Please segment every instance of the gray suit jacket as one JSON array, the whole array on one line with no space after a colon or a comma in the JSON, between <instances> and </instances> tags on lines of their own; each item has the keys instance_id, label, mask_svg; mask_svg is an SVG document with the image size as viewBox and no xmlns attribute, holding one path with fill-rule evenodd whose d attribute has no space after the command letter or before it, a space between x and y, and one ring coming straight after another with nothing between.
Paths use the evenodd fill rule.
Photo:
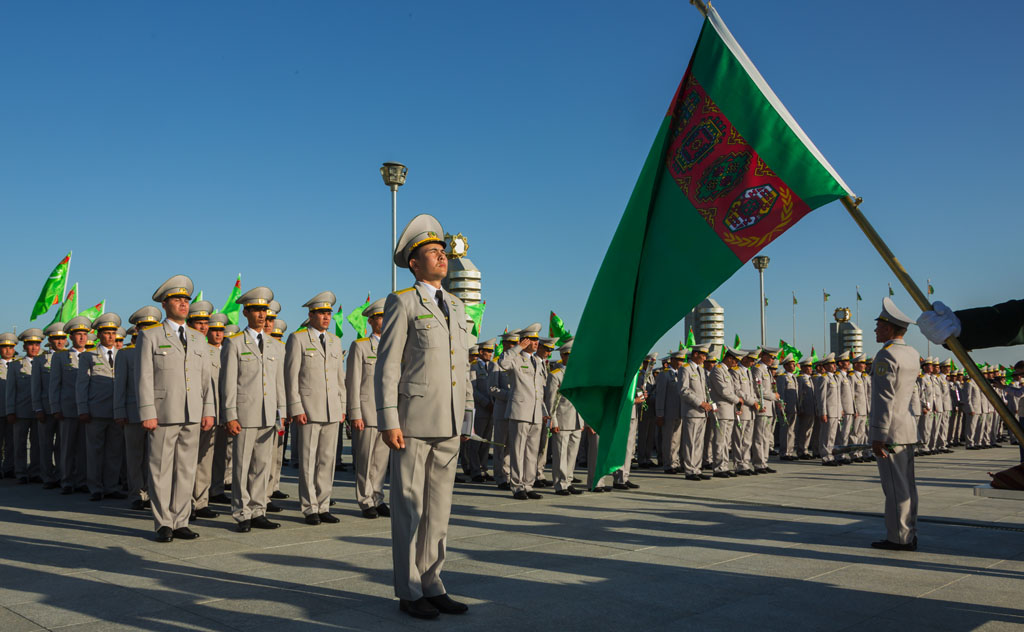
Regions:
<instances>
[{"instance_id":1,"label":"gray suit jacket","mask_svg":"<svg viewBox=\"0 0 1024 632\"><path fill-rule=\"evenodd\" d=\"M770 368L758 361L750 368L752 392L755 400L761 406L760 410L755 414L765 417L774 418L775 414L775 402L781 398L774 391L774 387L775 381L771 373Z\"/></svg>"},{"instance_id":2,"label":"gray suit jacket","mask_svg":"<svg viewBox=\"0 0 1024 632\"><path fill-rule=\"evenodd\" d=\"M550 370L547 383L546 406L551 412L551 428L569 431L583 430L584 422L572 403L559 392L565 373L565 367L560 364Z\"/></svg>"},{"instance_id":3,"label":"gray suit jacket","mask_svg":"<svg viewBox=\"0 0 1024 632\"><path fill-rule=\"evenodd\" d=\"M32 403L33 411L37 412L41 411L48 415L53 413L50 403L49 396L49 380L54 352L47 352L39 355L33 361L31 388Z\"/></svg>"},{"instance_id":4,"label":"gray suit jacket","mask_svg":"<svg viewBox=\"0 0 1024 632\"><path fill-rule=\"evenodd\" d=\"M354 340L347 355L347 369L345 378L347 390L347 419L351 421L362 418L365 426L376 427L378 423L375 398L374 377L377 360L378 343L374 341L371 336Z\"/></svg>"},{"instance_id":5,"label":"gray suit jacket","mask_svg":"<svg viewBox=\"0 0 1024 632\"><path fill-rule=\"evenodd\" d=\"M669 368L664 370L658 375L655 388L655 407L656 417L662 417L671 422L681 418L680 379L679 371Z\"/></svg>"},{"instance_id":6,"label":"gray suit jacket","mask_svg":"<svg viewBox=\"0 0 1024 632\"><path fill-rule=\"evenodd\" d=\"M287 410L290 417L305 413L310 422L340 422L346 414L346 384L343 353L340 339L329 331L324 332L326 351L320 343L319 332L311 328L297 330L289 336L286 347L285 364L285 385L287 393Z\"/></svg>"},{"instance_id":7,"label":"gray suit jacket","mask_svg":"<svg viewBox=\"0 0 1024 632\"><path fill-rule=\"evenodd\" d=\"M66 418L77 418L78 412L76 393L77 376L81 354L76 354L71 348L54 354L51 365L49 392L49 401L54 412L59 412Z\"/></svg>"},{"instance_id":8,"label":"gray suit jacket","mask_svg":"<svg viewBox=\"0 0 1024 632\"><path fill-rule=\"evenodd\" d=\"M160 426L201 423L202 417L215 417L214 399L211 387L212 369L209 359L207 341L199 332L188 327L184 327L188 348L183 348L177 333L177 326L168 321L141 329L137 342L137 361L135 365L135 377L138 395L138 413L141 421L156 418Z\"/></svg>"},{"instance_id":9,"label":"gray suit jacket","mask_svg":"<svg viewBox=\"0 0 1024 632\"><path fill-rule=\"evenodd\" d=\"M689 362L681 368L679 380L682 409L681 417L689 419L700 419L707 417L707 413L699 405L708 401L708 393L705 372L702 366Z\"/></svg>"},{"instance_id":10,"label":"gray suit jacket","mask_svg":"<svg viewBox=\"0 0 1024 632\"><path fill-rule=\"evenodd\" d=\"M830 422L837 421L842 414L842 408L840 398L840 385L836 375L827 372L816 377L814 382L815 396L815 413L816 417L827 415Z\"/></svg>"},{"instance_id":11,"label":"gray suit jacket","mask_svg":"<svg viewBox=\"0 0 1024 632\"><path fill-rule=\"evenodd\" d=\"M723 362L716 365L711 374L709 383L713 399L718 408L717 416L719 420L733 420L736 416L736 407L741 396L737 394L731 370Z\"/></svg>"},{"instance_id":12,"label":"gray suit jacket","mask_svg":"<svg viewBox=\"0 0 1024 632\"><path fill-rule=\"evenodd\" d=\"M498 366L493 360L485 362L478 359L471 367L471 378L473 385L475 408L475 418L479 420L491 418L494 407L494 398L490 390L491 374L498 370Z\"/></svg>"},{"instance_id":13,"label":"gray suit jacket","mask_svg":"<svg viewBox=\"0 0 1024 632\"><path fill-rule=\"evenodd\" d=\"M220 390L222 405L221 424L236 420L244 428L270 427L287 415L284 373L285 345L267 334L263 334L263 352L261 353L256 339L246 329L225 339L221 351Z\"/></svg>"},{"instance_id":14,"label":"gray suit jacket","mask_svg":"<svg viewBox=\"0 0 1024 632\"><path fill-rule=\"evenodd\" d=\"M89 414L95 417L110 419L114 419L114 379L116 366L110 366L107 359L107 351L101 346L97 346L96 351L82 354L76 385L76 401L79 414ZM113 354L116 362L118 352Z\"/></svg>"},{"instance_id":15,"label":"gray suit jacket","mask_svg":"<svg viewBox=\"0 0 1024 632\"><path fill-rule=\"evenodd\" d=\"M489 391L493 399L494 405L492 413L492 419L499 421L503 421L508 419L507 413L509 397L511 390L511 381L509 375L495 363L494 370L488 375L487 382Z\"/></svg>"},{"instance_id":16,"label":"gray suit jacket","mask_svg":"<svg viewBox=\"0 0 1024 632\"><path fill-rule=\"evenodd\" d=\"M919 356L917 351L900 339L888 342L876 356L872 366L872 402L869 428L869 440L890 443L913 443L918 441L918 432L917 423L909 411L909 402L919 370Z\"/></svg>"},{"instance_id":17,"label":"gray suit jacket","mask_svg":"<svg viewBox=\"0 0 1024 632\"><path fill-rule=\"evenodd\" d=\"M524 353L520 348L516 347L503 354L498 364L501 369L507 373L511 387L506 414L510 420L525 421L531 423L540 423L543 417L549 415L544 401L547 373L544 361L534 355Z\"/></svg>"},{"instance_id":18,"label":"gray suit jacket","mask_svg":"<svg viewBox=\"0 0 1024 632\"><path fill-rule=\"evenodd\" d=\"M31 398L32 362L30 358L22 357L9 363L5 388L6 392L5 398L6 414L13 414L19 419L35 419Z\"/></svg>"},{"instance_id":19,"label":"gray suit jacket","mask_svg":"<svg viewBox=\"0 0 1024 632\"><path fill-rule=\"evenodd\" d=\"M450 325L431 294L420 285L388 295L386 300L382 333L374 379L378 424L381 431L399 429L406 435L418 438L450 437L460 433L466 411L472 411L474 404L468 364L468 333L464 305L460 299L444 292L450 316Z\"/></svg>"},{"instance_id":20,"label":"gray suit jacket","mask_svg":"<svg viewBox=\"0 0 1024 632\"><path fill-rule=\"evenodd\" d=\"M138 413L138 391L135 379L135 367L137 360L137 348L133 345L128 345L119 350L115 358L113 405L113 419L127 419L129 423L136 424L141 423Z\"/></svg>"}]
</instances>

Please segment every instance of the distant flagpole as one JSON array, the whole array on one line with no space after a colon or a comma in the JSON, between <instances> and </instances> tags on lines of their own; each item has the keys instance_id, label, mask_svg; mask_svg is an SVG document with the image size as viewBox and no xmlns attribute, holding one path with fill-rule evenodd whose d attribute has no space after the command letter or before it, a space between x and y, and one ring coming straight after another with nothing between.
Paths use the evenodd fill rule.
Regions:
<instances>
[{"instance_id":1,"label":"distant flagpole","mask_svg":"<svg viewBox=\"0 0 1024 632\"><path fill-rule=\"evenodd\" d=\"M859 305L861 300L861 296L859 292L859 284L856 287L856 320L859 326L860 322L859 313Z\"/></svg>"},{"instance_id":2,"label":"distant flagpole","mask_svg":"<svg viewBox=\"0 0 1024 632\"><path fill-rule=\"evenodd\" d=\"M792 321L793 335L792 339L793 341L793 345L799 347L799 345L796 339L796 310L797 300L795 296L795 290L792 294Z\"/></svg>"},{"instance_id":3,"label":"distant flagpole","mask_svg":"<svg viewBox=\"0 0 1024 632\"><path fill-rule=\"evenodd\" d=\"M828 333L827 312L827 308L826 304L829 298L829 294L823 288L823 353L828 353Z\"/></svg>"}]
</instances>

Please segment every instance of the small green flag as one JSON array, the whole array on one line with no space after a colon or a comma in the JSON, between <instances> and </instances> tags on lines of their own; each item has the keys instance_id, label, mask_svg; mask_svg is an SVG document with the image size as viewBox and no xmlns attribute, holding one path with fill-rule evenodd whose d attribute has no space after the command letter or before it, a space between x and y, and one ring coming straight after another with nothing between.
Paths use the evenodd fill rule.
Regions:
<instances>
[{"instance_id":1,"label":"small green flag","mask_svg":"<svg viewBox=\"0 0 1024 632\"><path fill-rule=\"evenodd\" d=\"M830 297L830 293L827 292L823 290L823 301L827 303Z\"/></svg>"},{"instance_id":2,"label":"small green flag","mask_svg":"<svg viewBox=\"0 0 1024 632\"><path fill-rule=\"evenodd\" d=\"M803 354L795 347L791 345L780 339L779 344L781 351L779 356L790 355L793 357L795 361L799 362L802 358Z\"/></svg>"},{"instance_id":3,"label":"small green flag","mask_svg":"<svg viewBox=\"0 0 1024 632\"><path fill-rule=\"evenodd\" d=\"M221 313L225 314L231 324L238 325L241 306L235 302L241 294L241 274L239 273L236 281L229 294L229 296L222 309Z\"/></svg>"},{"instance_id":4,"label":"small green flag","mask_svg":"<svg viewBox=\"0 0 1024 632\"><path fill-rule=\"evenodd\" d=\"M472 336L478 337L482 327L482 322L483 314L486 308L486 300L478 304L466 304L465 309L468 316L472 319L474 324L471 333Z\"/></svg>"},{"instance_id":5,"label":"small green flag","mask_svg":"<svg viewBox=\"0 0 1024 632\"><path fill-rule=\"evenodd\" d=\"M202 300L203 300L203 292L200 290L191 303L194 304Z\"/></svg>"},{"instance_id":6,"label":"small green flag","mask_svg":"<svg viewBox=\"0 0 1024 632\"><path fill-rule=\"evenodd\" d=\"M764 299L764 305L767 306L768 306L769 302L769 300L767 296Z\"/></svg>"},{"instance_id":7,"label":"small green flag","mask_svg":"<svg viewBox=\"0 0 1024 632\"><path fill-rule=\"evenodd\" d=\"M894 291L892 288L891 283L889 283L888 286L888 292L890 297L894 296Z\"/></svg>"},{"instance_id":8,"label":"small green flag","mask_svg":"<svg viewBox=\"0 0 1024 632\"><path fill-rule=\"evenodd\" d=\"M682 341L679 341L678 351L682 351L684 350L684 346Z\"/></svg>"},{"instance_id":9,"label":"small green flag","mask_svg":"<svg viewBox=\"0 0 1024 632\"><path fill-rule=\"evenodd\" d=\"M694 333L692 327L691 327L688 332L686 340L686 344L687 348L691 348L696 346L695 338Z\"/></svg>"},{"instance_id":10,"label":"small green flag","mask_svg":"<svg viewBox=\"0 0 1024 632\"><path fill-rule=\"evenodd\" d=\"M795 296L795 292L793 295L793 299L792 301L793 305L797 305L798 303L798 301L796 297Z\"/></svg>"},{"instance_id":11,"label":"small green flag","mask_svg":"<svg viewBox=\"0 0 1024 632\"><path fill-rule=\"evenodd\" d=\"M78 313L78 285L76 282L72 287L56 313L54 319L50 324L57 322L67 323L70 319L75 317Z\"/></svg>"},{"instance_id":12,"label":"small green flag","mask_svg":"<svg viewBox=\"0 0 1024 632\"><path fill-rule=\"evenodd\" d=\"M503 352L504 348L501 337L500 337L495 347L495 351L492 360L496 362ZM508 333L508 327L506 326L503 333Z\"/></svg>"},{"instance_id":13,"label":"small green flag","mask_svg":"<svg viewBox=\"0 0 1024 632\"><path fill-rule=\"evenodd\" d=\"M859 292L859 288L856 293L856 299L857 301L861 301L863 300L861 295Z\"/></svg>"},{"instance_id":14,"label":"small green flag","mask_svg":"<svg viewBox=\"0 0 1024 632\"><path fill-rule=\"evenodd\" d=\"M50 274L45 282L35 303L32 310L30 320L34 320L39 316L45 313L52 307L59 304L66 288L71 252L69 252L57 265Z\"/></svg>"},{"instance_id":15,"label":"small green flag","mask_svg":"<svg viewBox=\"0 0 1024 632\"><path fill-rule=\"evenodd\" d=\"M99 303L92 307L85 310L78 314L80 316L84 316L88 317L91 321L94 320L104 313L105 309L105 300L101 300Z\"/></svg>"},{"instance_id":16,"label":"small green flag","mask_svg":"<svg viewBox=\"0 0 1024 632\"><path fill-rule=\"evenodd\" d=\"M933 287L929 280L928 279L927 286L927 294L932 296L935 292Z\"/></svg>"},{"instance_id":17,"label":"small green flag","mask_svg":"<svg viewBox=\"0 0 1024 632\"><path fill-rule=\"evenodd\" d=\"M351 311L345 318L356 333L356 338L363 338L366 334L366 324L368 319L361 314L370 305L370 294L369 291L365 302ZM341 328L336 317L335 319L337 332L340 332ZM340 315L341 311L339 308L338 312ZM339 337L342 334L338 333Z\"/></svg>"},{"instance_id":18,"label":"small green flag","mask_svg":"<svg viewBox=\"0 0 1024 632\"><path fill-rule=\"evenodd\" d=\"M734 343L734 348L736 349L740 349L741 347L741 341L740 337L737 332L735 336Z\"/></svg>"},{"instance_id":19,"label":"small green flag","mask_svg":"<svg viewBox=\"0 0 1024 632\"><path fill-rule=\"evenodd\" d=\"M819 360L819 359L817 355L813 346L812 345L811 353L811 357L812 363L817 364Z\"/></svg>"},{"instance_id":20,"label":"small green flag","mask_svg":"<svg viewBox=\"0 0 1024 632\"><path fill-rule=\"evenodd\" d=\"M549 319L549 337L556 338L556 346L560 346L571 337L571 334L565 326L563 321L555 312L551 311Z\"/></svg>"}]
</instances>

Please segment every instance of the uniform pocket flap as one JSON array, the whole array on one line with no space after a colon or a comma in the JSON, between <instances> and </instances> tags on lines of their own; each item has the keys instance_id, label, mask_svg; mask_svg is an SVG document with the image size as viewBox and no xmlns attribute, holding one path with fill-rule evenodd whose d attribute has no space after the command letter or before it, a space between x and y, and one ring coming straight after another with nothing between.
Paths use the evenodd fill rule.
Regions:
<instances>
[{"instance_id":1,"label":"uniform pocket flap","mask_svg":"<svg viewBox=\"0 0 1024 632\"><path fill-rule=\"evenodd\" d=\"M398 391L400 395L404 395L410 397L425 396L427 392L427 385L423 383L409 382L399 383Z\"/></svg>"}]
</instances>

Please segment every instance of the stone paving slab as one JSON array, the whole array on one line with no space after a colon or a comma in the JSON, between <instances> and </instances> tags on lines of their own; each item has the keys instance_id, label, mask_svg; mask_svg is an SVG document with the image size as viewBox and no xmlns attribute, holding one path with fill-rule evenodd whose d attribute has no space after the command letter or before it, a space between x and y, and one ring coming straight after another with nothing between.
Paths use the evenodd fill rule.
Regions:
<instances>
[{"instance_id":1,"label":"stone paving slab","mask_svg":"<svg viewBox=\"0 0 1024 632\"><path fill-rule=\"evenodd\" d=\"M873 463L826 469L814 462L781 463L777 475L693 482L655 470L634 472L640 490L566 497L546 493L543 501L518 501L490 486L457 484L444 577L450 592L472 606L468 616L444 618L445 629L542 630L664 629L678 626L703 630L997 630L1024 629L1024 502L973 496L972 487L988 480L986 473L1012 466L1017 450L1002 449L927 457L917 460L921 512L919 552L891 554L866 546L883 535L881 492ZM294 496L283 502L282 529L236 534L230 516L196 522L199 541L153 543L151 516L127 510L123 501L89 502L84 495L65 496L0 480L0 631L59 630L408 630L429 627L400 613L392 591L388 520L363 520L354 507L351 473L339 474L335 496L340 524L308 527L297 512L295 470L286 466L283 489Z\"/></svg>"}]
</instances>

